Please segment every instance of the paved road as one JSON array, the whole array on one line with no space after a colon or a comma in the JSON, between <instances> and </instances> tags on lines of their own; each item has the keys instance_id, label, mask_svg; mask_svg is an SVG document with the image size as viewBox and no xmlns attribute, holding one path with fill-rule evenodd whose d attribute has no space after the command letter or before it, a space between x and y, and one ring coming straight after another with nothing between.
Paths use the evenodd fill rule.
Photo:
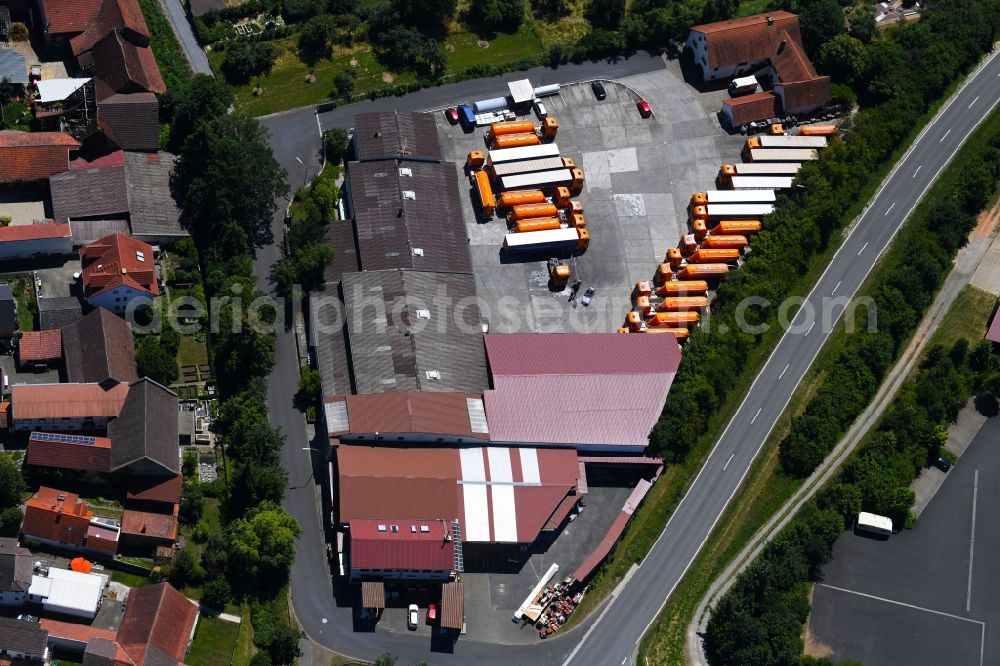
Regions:
<instances>
[{"instance_id":1,"label":"paved road","mask_svg":"<svg viewBox=\"0 0 1000 666\"><path fill-rule=\"evenodd\" d=\"M307 449L305 423L292 404L298 376L294 339L290 332L278 335L278 364L269 381L270 418L289 437L281 459L293 483L284 504L304 527L292 573L292 594L298 619L310 638L342 654L370 658L387 649L405 661L427 660L429 664L477 662L478 666L524 664L618 665L628 661L647 626L651 623L699 550L733 494L804 373L830 333L821 322L813 328L806 305L793 322L797 330L790 330L781 340L691 488L641 567L596 619L592 618L580 628L535 647L501 647L460 640L451 653L430 652L431 645L415 637L384 632L355 634L346 609L337 608L324 555L324 544L317 501L318 488L310 483L312 451ZM1000 59L992 58L941 112L879 192L807 300L816 314L822 312L822 300L831 295L852 296L913 207L962 142L997 102ZM289 182L296 188L315 171L319 142L304 138L317 120L307 109L266 117L276 155L289 172ZM495 93L500 78L488 86L476 80L398 98L351 105L320 116L325 127L350 126L353 115L362 110L431 108ZM271 246L259 252L257 274L263 278L278 252ZM581 66L562 79L567 82L593 77ZM600 75L609 78L637 72L619 72L602 65ZM543 70L529 75L539 83L547 82ZM280 238L280 216L276 215L276 233ZM842 304L832 310L839 314Z\"/></svg>"},{"instance_id":2,"label":"paved road","mask_svg":"<svg viewBox=\"0 0 1000 666\"><path fill-rule=\"evenodd\" d=\"M823 322L824 303L834 317L843 312L843 303L831 306L831 297L852 297L912 209L969 134L998 102L1000 59L992 56L939 114L904 157L842 245L763 368L693 484L638 571L564 663L578 665L620 665L632 659L635 647L686 571L738 487L797 386L833 329Z\"/></svg>"},{"instance_id":3,"label":"paved road","mask_svg":"<svg viewBox=\"0 0 1000 666\"><path fill-rule=\"evenodd\" d=\"M175 35L194 73L202 73L214 76L206 54L195 37L180 0L160 0L161 7L172 26Z\"/></svg>"}]
</instances>

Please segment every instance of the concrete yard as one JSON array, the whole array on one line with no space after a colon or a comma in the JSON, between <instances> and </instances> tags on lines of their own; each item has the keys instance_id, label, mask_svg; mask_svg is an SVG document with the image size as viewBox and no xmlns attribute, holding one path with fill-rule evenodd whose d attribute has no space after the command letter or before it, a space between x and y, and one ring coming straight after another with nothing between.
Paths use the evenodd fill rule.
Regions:
<instances>
[{"instance_id":1,"label":"concrete yard","mask_svg":"<svg viewBox=\"0 0 1000 666\"><path fill-rule=\"evenodd\" d=\"M856 658L867 666L928 665L980 666L1000 662L1000 639L993 628L1000 619L1000 583L996 553L1000 545L1000 533L992 512L1000 500L1000 461L994 451L1000 432L1000 417L987 420L912 529L901 531L883 542L848 532L835 543L832 561L824 568L822 580L814 589L813 608L808 624L808 653L837 661Z\"/></svg>"},{"instance_id":2,"label":"concrete yard","mask_svg":"<svg viewBox=\"0 0 1000 666\"><path fill-rule=\"evenodd\" d=\"M590 248L571 259L572 279L582 281L580 296L588 286L598 289L591 307L572 307L567 291L555 292L549 289L544 257L532 257L531 262L499 252L507 226L500 217L486 223L475 218L471 190L464 188L462 198L479 298L493 332L609 332L621 327L634 283L651 278L657 264L687 230L686 207L694 191L712 189L720 164L737 161L743 138L724 133L714 115L725 92L713 91L704 94L685 82L677 62L669 62L666 69L606 83L607 99L598 102L588 84L565 85L559 95L544 99L549 115L559 121L558 144L562 155L571 158L584 171L585 185L579 196L591 237ZM461 170L470 149L484 149L484 127L466 134L460 126L450 126L440 112L435 115L445 156ZM650 103L655 116L643 120L635 107L637 93Z\"/></svg>"}]
</instances>

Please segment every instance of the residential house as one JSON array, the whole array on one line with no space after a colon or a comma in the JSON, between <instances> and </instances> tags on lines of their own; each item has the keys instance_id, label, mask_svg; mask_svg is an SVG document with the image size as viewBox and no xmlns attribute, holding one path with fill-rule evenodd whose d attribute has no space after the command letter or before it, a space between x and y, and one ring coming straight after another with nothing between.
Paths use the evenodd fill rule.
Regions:
<instances>
[{"instance_id":1,"label":"residential house","mask_svg":"<svg viewBox=\"0 0 1000 666\"><path fill-rule=\"evenodd\" d=\"M12 49L6 48L0 48L0 80L5 79L22 90L29 83L28 76L28 71L25 56Z\"/></svg>"},{"instance_id":2,"label":"residential house","mask_svg":"<svg viewBox=\"0 0 1000 666\"><path fill-rule=\"evenodd\" d=\"M26 503L21 532L26 539L54 547L83 552L106 557L114 555L118 549L119 527L116 521L96 517L89 505L76 494L43 486Z\"/></svg>"},{"instance_id":3,"label":"residential house","mask_svg":"<svg viewBox=\"0 0 1000 666\"><path fill-rule=\"evenodd\" d=\"M5 283L0 283L0 338L10 338L17 329L16 302L10 285Z\"/></svg>"},{"instance_id":4,"label":"residential house","mask_svg":"<svg viewBox=\"0 0 1000 666\"><path fill-rule=\"evenodd\" d=\"M164 658L182 663L192 642L199 614L198 606L169 584L162 583L134 589L129 594L126 610L116 636L116 641L129 655L136 666L152 666L165 663Z\"/></svg>"},{"instance_id":5,"label":"residential house","mask_svg":"<svg viewBox=\"0 0 1000 666\"><path fill-rule=\"evenodd\" d=\"M49 662L48 633L35 622L0 617L0 661L12 659L30 663L45 663Z\"/></svg>"},{"instance_id":6,"label":"residential house","mask_svg":"<svg viewBox=\"0 0 1000 666\"><path fill-rule=\"evenodd\" d=\"M123 319L112 314L104 308L96 308L79 321L63 328L61 334L66 380L72 383L104 382L109 379L124 383L131 383L138 380L133 335L129 324Z\"/></svg>"},{"instance_id":7,"label":"residential house","mask_svg":"<svg viewBox=\"0 0 1000 666\"><path fill-rule=\"evenodd\" d=\"M116 313L124 313L135 299L151 299L160 295L151 245L122 234L114 234L83 247L80 252L83 268L82 278L84 297L91 306L105 308Z\"/></svg>"},{"instance_id":8,"label":"residential house","mask_svg":"<svg viewBox=\"0 0 1000 666\"><path fill-rule=\"evenodd\" d=\"M54 175L68 170L70 152L80 147L80 142L68 134L57 132L24 132L4 129L0 134L0 182L25 183L43 181Z\"/></svg>"},{"instance_id":9,"label":"residential house","mask_svg":"<svg viewBox=\"0 0 1000 666\"><path fill-rule=\"evenodd\" d=\"M83 430L94 431L106 429L110 420L118 416L129 392L129 385L118 383L61 383L57 384L18 384L11 387L10 428L14 431L47 431L62 432Z\"/></svg>"},{"instance_id":10,"label":"residential house","mask_svg":"<svg viewBox=\"0 0 1000 666\"><path fill-rule=\"evenodd\" d=\"M43 256L72 254L73 246L71 228L69 224L57 224L50 220L45 220L32 224L0 227L0 261L9 261L29 259Z\"/></svg>"},{"instance_id":11,"label":"residential house","mask_svg":"<svg viewBox=\"0 0 1000 666\"><path fill-rule=\"evenodd\" d=\"M15 538L7 537L0 537L0 606L8 606L19 607L25 603L32 580L32 555L27 549L20 547Z\"/></svg>"}]
</instances>

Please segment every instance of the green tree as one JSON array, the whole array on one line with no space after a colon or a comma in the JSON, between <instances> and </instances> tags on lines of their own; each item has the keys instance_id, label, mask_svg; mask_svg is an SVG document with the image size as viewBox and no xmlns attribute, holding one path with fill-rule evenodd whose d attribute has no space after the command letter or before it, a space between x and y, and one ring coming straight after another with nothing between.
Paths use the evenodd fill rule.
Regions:
<instances>
[{"instance_id":1,"label":"green tree","mask_svg":"<svg viewBox=\"0 0 1000 666\"><path fill-rule=\"evenodd\" d=\"M10 506L0 511L0 536L9 537L17 537L20 532L23 518L23 513L18 506Z\"/></svg>"},{"instance_id":2,"label":"green tree","mask_svg":"<svg viewBox=\"0 0 1000 666\"><path fill-rule=\"evenodd\" d=\"M800 31L804 46L811 55L816 55L822 45L844 30L844 14L843 9L837 0L813 0L802 7L799 13Z\"/></svg>"},{"instance_id":3,"label":"green tree","mask_svg":"<svg viewBox=\"0 0 1000 666\"><path fill-rule=\"evenodd\" d=\"M300 373L299 388L295 399L296 405L299 409L304 411L308 406L316 404L320 399L322 390L322 379L318 370L308 366L303 366Z\"/></svg>"},{"instance_id":4,"label":"green tree","mask_svg":"<svg viewBox=\"0 0 1000 666\"><path fill-rule=\"evenodd\" d=\"M229 557L227 547L227 542L223 535L218 533L211 533L208 538L202 550L200 563L209 578L215 579L223 575L227 569Z\"/></svg>"},{"instance_id":5,"label":"green tree","mask_svg":"<svg viewBox=\"0 0 1000 666\"><path fill-rule=\"evenodd\" d=\"M875 20L874 15L867 5L862 8L856 8L850 15L849 21L850 25L848 34L866 44L872 41L877 34L877 24Z\"/></svg>"},{"instance_id":6,"label":"green tree","mask_svg":"<svg viewBox=\"0 0 1000 666\"><path fill-rule=\"evenodd\" d=\"M336 22L333 16L326 14L322 14L309 19L303 26L299 33L298 42L299 51L301 59L308 64L314 64L329 55L329 46L336 29Z\"/></svg>"},{"instance_id":7,"label":"green tree","mask_svg":"<svg viewBox=\"0 0 1000 666\"><path fill-rule=\"evenodd\" d=\"M177 380L179 372L175 357L169 354L167 350L159 344L154 336L147 335L140 338L140 342L137 346L135 359L139 376L149 378L165 386L169 386Z\"/></svg>"},{"instance_id":8,"label":"green tree","mask_svg":"<svg viewBox=\"0 0 1000 666\"><path fill-rule=\"evenodd\" d=\"M525 12L525 0L472 0L470 7L470 17L474 24L488 30L497 30L507 32L515 32L524 20Z\"/></svg>"},{"instance_id":9,"label":"green tree","mask_svg":"<svg viewBox=\"0 0 1000 666\"><path fill-rule=\"evenodd\" d=\"M21 495L26 490L26 486L21 471L9 456L4 455L0 457L0 508L5 508L18 505L21 501Z\"/></svg>"},{"instance_id":10,"label":"green tree","mask_svg":"<svg viewBox=\"0 0 1000 666\"><path fill-rule=\"evenodd\" d=\"M217 577L207 582L203 587L201 602L211 608L223 611L226 607L232 597L232 592L229 584L225 578Z\"/></svg>"},{"instance_id":11,"label":"green tree","mask_svg":"<svg viewBox=\"0 0 1000 666\"><path fill-rule=\"evenodd\" d=\"M585 16L590 23L594 26L608 30L614 30L618 28L625 14L625 0L589 0L586 6L585 12Z\"/></svg>"},{"instance_id":12,"label":"green tree","mask_svg":"<svg viewBox=\"0 0 1000 666\"><path fill-rule=\"evenodd\" d=\"M853 84L864 73L866 65L864 44L856 38L846 34L838 34L822 45L817 60L817 66L821 72L830 75L833 81L839 83Z\"/></svg>"},{"instance_id":13,"label":"green tree","mask_svg":"<svg viewBox=\"0 0 1000 666\"><path fill-rule=\"evenodd\" d=\"M349 100L354 89L356 74L354 70L350 68L346 68L338 71L333 78L333 85L337 98L344 100Z\"/></svg>"},{"instance_id":14,"label":"green tree","mask_svg":"<svg viewBox=\"0 0 1000 666\"><path fill-rule=\"evenodd\" d=\"M170 583L179 588L189 584L195 585L201 581L204 576L204 572L200 567L193 551L189 548L184 548L176 553L170 568Z\"/></svg>"},{"instance_id":15,"label":"green tree","mask_svg":"<svg viewBox=\"0 0 1000 666\"><path fill-rule=\"evenodd\" d=\"M220 80L215 77L204 74L196 74L183 86L173 92L173 111L171 121L170 148L173 152L179 152L186 138L203 122L225 114L232 102L232 96L228 87ZM175 245L175 250L197 263L197 252L189 239L181 239Z\"/></svg>"},{"instance_id":16,"label":"green tree","mask_svg":"<svg viewBox=\"0 0 1000 666\"><path fill-rule=\"evenodd\" d=\"M204 511L205 502L203 492L199 484L186 482L184 487L179 510L179 516L182 522L188 525L195 525L200 519Z\"/></svg>"},{"instance_id":17,"label":"green tree","mask_svg":"<svg viewBox=\"0 0 1000 666\"><path fill-rule=\"evenodd\" d=\"M195 237L199 245L209 253L208 261L243 255L273 240L271 224L276 207L275 199L288 191L284 179L286 174L274 158L268 145L266 132L255 119L237 112L204 122L187 138L175 167L174 180L182 197L182 221Z\"/></svg>"},{"instance_id":18,"label":"green tree","mask_svg":"<svg viewBox=\"0 0 1000 666\"><path fill-rule=\"evenodd\" d=\"M250 666L272 666L273 663L269 655L265 652L257 652L253 657L250 662Z\"/></svg>"},{"instance_id":19,"label":"green tree","mask_svg":"<svg viewBox=\"0 0 1000 666\"><path fill-rule=\"evenodd\" d=\"M267 652L273 664L285 665L294 663L295 659L303 654L298 646L302 636L301 632L287 625L276 626L267 645Z\"/></svg>"},{"instance_id":20,"label":"green tree","mask_svg":"<svg viewBox=\"0 0 1000 666\"><path fill-rule=\"evenodd\" d=\"M230 563L242 576L250 577L254 575L275 576L285 576L295 557L295 542L301 530L295 519L275 503L267 501L250 511L246 519L240 518L231 522L227 533L229 547Z\"/></svg>"},{"instance_id":21,"label":"green tree","mask_svg":"<svg viewBox=\"0 0 1000 666\"><path fill-rule=\"evenodd\" d=\"M254 76L268 74L277 59L277 51L270 43L262 41L254 41L236 40L231 42L226 51L226 56L222 65L222 71L227 81L233 84L245 84Z\"/></svg>"}]
</instances>

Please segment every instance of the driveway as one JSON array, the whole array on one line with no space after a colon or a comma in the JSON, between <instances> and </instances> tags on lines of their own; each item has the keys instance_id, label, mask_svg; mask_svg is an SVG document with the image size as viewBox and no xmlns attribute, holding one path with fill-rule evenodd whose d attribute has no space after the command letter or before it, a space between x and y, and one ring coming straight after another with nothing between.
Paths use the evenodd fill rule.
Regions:
<instances>
[{"instance_id":1,"label":"driveway","mask_svg":"<svg viewBox=\"0 0 1000 666\"><path fill-rule=\"evenodd\" d=\"M913 528L881 541L847 532L835 543L832 560L824 569L823 582L815 586L812 612L808 624L810 654L829 657L836 661L855 658L868 666L937 666L941 664L972 666L1000 663L1000 635L993 629L1000 620L1000 566L995 555L1000 547L1000 528L993 513L1000 504L1000 460L994 448L1000 439L1000 418L991 418L983 426Z\"/></svg>"}]
</instances>

